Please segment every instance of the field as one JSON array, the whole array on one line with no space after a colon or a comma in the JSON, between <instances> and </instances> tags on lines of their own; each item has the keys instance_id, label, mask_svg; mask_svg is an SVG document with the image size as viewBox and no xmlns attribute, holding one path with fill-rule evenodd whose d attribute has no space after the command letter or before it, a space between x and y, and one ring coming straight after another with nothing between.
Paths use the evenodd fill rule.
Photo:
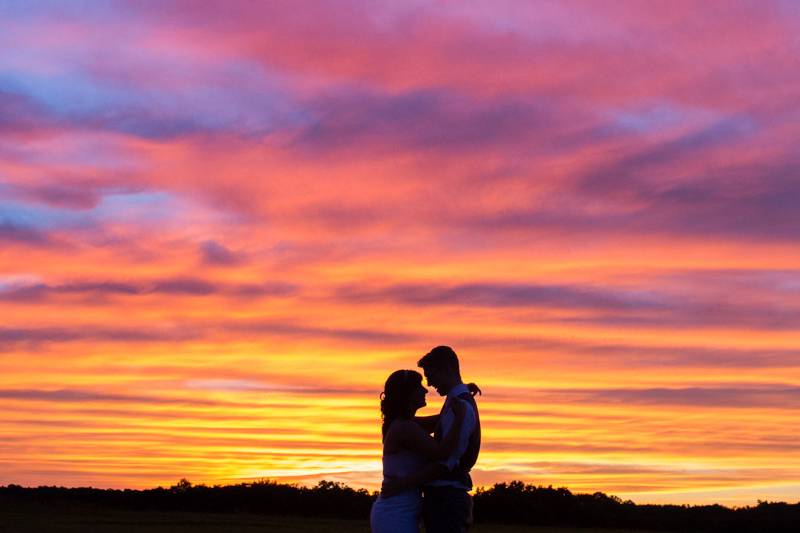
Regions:
<instances>
[{"instance_id":1,"label":"field","mask_svg":"<svg viewBox=\"0 0 800 533\"><path fill-rule=\"evenodd\" d=\"M124 511L71 507L50 508L36 505L27 505L23 508L0 506L0 533L190 533L317 533L340 532L369 533L369 526L366 521L244 514L232 514ZM557 528L537 528L484 524L479 524L471 530L476 533L624 533L620 530ZM644 533L629 531L625 533Z\"/></svg>"}]
</instances>

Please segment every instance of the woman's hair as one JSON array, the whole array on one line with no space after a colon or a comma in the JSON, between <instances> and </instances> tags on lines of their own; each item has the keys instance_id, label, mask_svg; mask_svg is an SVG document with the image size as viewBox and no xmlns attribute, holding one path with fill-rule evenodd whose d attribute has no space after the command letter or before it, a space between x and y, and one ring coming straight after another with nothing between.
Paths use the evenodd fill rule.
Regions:
<instances>
[{"instance_id":1,"label":"woman's hair","mask_svg":"<svg viewBox=\"0 0 800 533\"><path fill-rule=\"evenodd\" d=\"M383 391L380 396L381 400L380 406L382 415L382 434L384 438L392 421L399 418L410 418L414 413L414 408L411 401L411 394L422 382L422 377L418 372L411 370L397 370L390 375L386 381Z\"/></svg>"}]
</instances>

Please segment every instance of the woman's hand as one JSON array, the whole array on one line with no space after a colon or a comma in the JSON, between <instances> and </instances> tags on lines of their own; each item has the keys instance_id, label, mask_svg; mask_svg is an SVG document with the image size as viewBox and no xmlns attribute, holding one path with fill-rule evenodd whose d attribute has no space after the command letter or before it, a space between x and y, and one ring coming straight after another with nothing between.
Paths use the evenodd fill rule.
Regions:
<instances>
[{"instance_id":1,"label":"woman's hand","mask_svg":"<svg viewBox=\"0 0 800 533\"><path fill-rule=\"evenodd\" d=\"M467 386L468 390L472 396L478 395L482 395L482 392L480 388L474 383L469 383L465 386Z\"/></svg>"}]
</instances>

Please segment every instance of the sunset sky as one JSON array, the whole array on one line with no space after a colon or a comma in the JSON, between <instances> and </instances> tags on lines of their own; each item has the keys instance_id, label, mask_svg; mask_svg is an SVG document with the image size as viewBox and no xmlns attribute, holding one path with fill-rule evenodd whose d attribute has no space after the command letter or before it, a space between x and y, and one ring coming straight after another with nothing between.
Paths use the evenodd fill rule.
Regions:
<instances>
[{"instance_id":1,"label":"sunset sky","mask_svg":"<svg viewBox=\"0 0 800 533\"><path fill-rule=\"evenodd\" d=\"M144 488L177 483L234 483L266 478L311 485L324 478L374 490L379 485L381 453L379 399L385 378L439 344L451 344L461 357L464 379L480 384L484 446L473 476L477 486L512 480L613 494L639 502L755 504L758 499L798 501L800 485L800 9L796 1L375 1L363 2L0 1L0 484ZM442 400L431 388L425 414L437 413Z\"/></svg>"}]
</instances>

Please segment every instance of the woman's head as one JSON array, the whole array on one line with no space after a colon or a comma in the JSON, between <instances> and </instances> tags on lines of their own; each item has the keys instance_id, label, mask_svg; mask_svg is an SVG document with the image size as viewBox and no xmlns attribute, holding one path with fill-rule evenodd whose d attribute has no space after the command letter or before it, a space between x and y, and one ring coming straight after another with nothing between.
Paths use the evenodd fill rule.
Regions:
<instances>
[{"instance_id":1,"label":"woman's head","mask_svg":"<svg viewBox=\"0 0 800 533\"><path fill-rule=\"evenodd\" d=\"M391 422L396 419L411 418L418 409L426 405L425 396L428 392L426 388L422 386L422 377L418 372L411 370L397 370L390 375L386 381L383 393L381 395L381 410L383 422L383 431L384 437Z\"/></svg>"}]
</instances>

